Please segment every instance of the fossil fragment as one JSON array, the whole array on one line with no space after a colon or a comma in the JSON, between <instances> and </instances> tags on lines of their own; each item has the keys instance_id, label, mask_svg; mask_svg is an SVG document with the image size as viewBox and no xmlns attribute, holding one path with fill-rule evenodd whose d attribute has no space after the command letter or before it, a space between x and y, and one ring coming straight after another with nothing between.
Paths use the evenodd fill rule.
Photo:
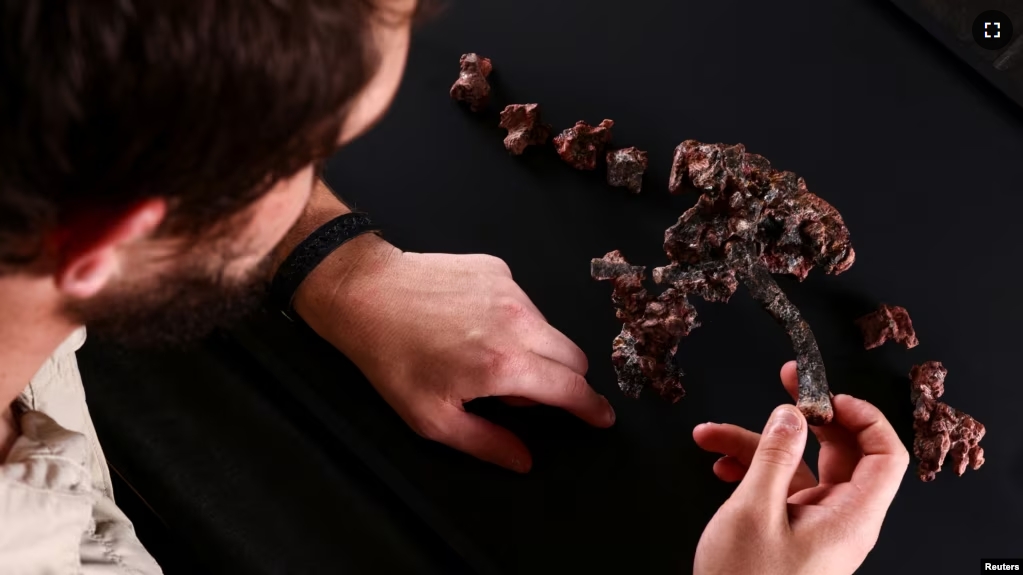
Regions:
<instances>
[{"instance_id":1,"label":"fossil fragment","mask_svg":"<svg viewBox=\"0 0 1023 575\"><path fill-rule=\"evenodd\" d=\"M906 309L901 307L882 304L879 309L856 320L856 325L860 327L864 340L864 345L867 350L877 348L889 340L904 344L907 349L915 347L919 344L911 319Z\"/></svg>"},{"instance_id":2,"label":"fossil fragment","mask_svg":"<svg viewBox=\"0 0 1023 575\"><path fill-rule=\"evenodd\" d=\"M583 121L579 121L572 127L565 130L554 137L553 141L560 157L574 168L581 170L594 170L599 156L610 141L612 136L611 129L614 123L612 120L606 119L596 126L591 126Z\"/></svg>"},{"instance_id":3,"label":"fossil fragment","mask_svg":"<svg viewBox=\"0 0 1023 575\"><path fill-rule=\"evenodd\" d=\"M793 173L776 171L763 156L747 153L741 144L732 146L687 140L676 148L669 183L670 192L679 193L686 184L703 191L695 206L686 211L665 234L664 248L671 263L653 270L654 283L667 284L670 289L656 298L637 290L632 297L647 303L656 301L665 307L683 302L690 293L708 301L727 302L741 281L753 296L786 330L796 351L799 379L798 406L811 424L818 425L831 421L833 414L824 366L815 338L802 316L777 285L771 274L786 273L803 280L812 268L821 267L826 273L839 274L854 263L855 255L842 217L831 205L808 191L804 181ZM646 317L639 324L626 322L622 331L636 341L635 349L622 351L620 355L634 354L644 379L640 385L660 390L672 388L674 384L664 378L677 377L677 339L667 345L636 347L643 343L634 330L651 330L658 317ZM662 352L666 346L671 352L671 370ZM621 297L613 298L621 314ZM630 340L619 335L626 349ZM641 308L639 300L632 307Z\"/></svg>"},{"instance_id":4,"label":"fossil fragment","mask_svg":"<svg viewBox=\"0 0 1023 575\"><path fill-rule=\"evenodd\" d=\"M477 112L485 108L489 101L491 89L487 79L492 71L492 64L490 60L473 53L461 55L460 62L460 73L458 78L451 88L450 93L451 98L467 103L473 112Z\"/></svg>"},{"instance_id":5,"label":"fossil fragment","mask_svg":"<svg viewBox=\"0 0 1023 575\"><path fill-rule=\"evenodd\" d=\"M607 168L607 178L608 184L614 187L624 187L636 195L641 192L643 176L648 166L647 152L638 149L634 147L610 151L606 154Z\"/></svg>"},{"instance_id":6,"label":"fossil fragment","mask_svg":"<svg viewBox=\"0 0 1023 575\"><path fill-rule=\"evenodd\" d=\"M917 473L922 482L932 481L941 469L947 456L951 456L954 471L960 477L968 467L977 471L985 462L983 449L979 444L986 431L984 426L972 417L937 400L944 394L944 382L948 371L940 362L930 361L913 367L910 373L911 385L911 399L914 404L914 438L913 451L919 462Z\"/></svg>"},{"instance_id":7,"label":"fossil fragment","mask_svg":"<svg viewBox=\"0 0 1023 575\"><path fill-rule=\"evenodd\" d=\"M679 340L699 325L695 311L684 294L670 288L656 297L649 294L642 285L647 272L645 267L630 265L617 250L591 262L591 276L596 279L613 281L613 300L617 309L616 315L623 323L622 333L614 340L612 358L622 392L631 397L638 397L644 386L649 385L664 398L673 402L683 397L685 392L680 382L681 372L673 361Z\"/></svg>"},{"instance_id":8,"label":"fossil fragment","mask_svg":"<svg viewBox=\"0 0 1023 575\"><path fill-rule=\"evenodd\" d=\"M500 127L508 130L508 134L504 140L505 147L512 155L521 155L528 146L545 144L551 133L551 126L541 122L539 104L532 103L530 104L515 104L507 106L500 114Z\"/></svg>"}]
</instances>

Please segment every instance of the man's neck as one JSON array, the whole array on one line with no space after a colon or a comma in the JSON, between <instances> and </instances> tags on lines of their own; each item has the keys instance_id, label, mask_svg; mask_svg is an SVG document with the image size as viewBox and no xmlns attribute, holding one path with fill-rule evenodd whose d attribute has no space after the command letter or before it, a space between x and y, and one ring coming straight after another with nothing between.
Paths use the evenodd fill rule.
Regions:
<instances>
[{"instance_id":1,"label":"man's neck","mask_svg":"<svg viewBox=\"0 0 1023 575\"><path fill-rule=\"evenodd\" d=\"M6 414L0 420L0 428L7 429L13 418L7 417L12 403L25 388L46 360L77 327L59 313L60 309L53 299L52 287L43 279L26 276L0 276L0 354L0 414ZM0 446L4 443L0 434Z\"/></svg>"}]
</instances>

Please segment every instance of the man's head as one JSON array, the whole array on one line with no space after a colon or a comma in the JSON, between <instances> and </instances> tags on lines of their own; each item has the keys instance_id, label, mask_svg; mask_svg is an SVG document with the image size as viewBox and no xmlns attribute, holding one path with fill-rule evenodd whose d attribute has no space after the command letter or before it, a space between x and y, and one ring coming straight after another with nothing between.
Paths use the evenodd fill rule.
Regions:
<instances>
[{"instance_id":1,"label":"man's head","mask_svg":"<svg viewBox=\"0 0 1023 575\"><path fill-rule=\"evenodd\" d=\"M363 132L382 115L396 91L404 67L415 0L207 0L180 3L74 0L33 2L0 1L0 284L20 286L25 303L52 308L70 320L139 340L193 335L249 306L253 289L265 283L267 256L302 212L316 176L315 166L341 144Z\"/></svg>"}]
</instances>

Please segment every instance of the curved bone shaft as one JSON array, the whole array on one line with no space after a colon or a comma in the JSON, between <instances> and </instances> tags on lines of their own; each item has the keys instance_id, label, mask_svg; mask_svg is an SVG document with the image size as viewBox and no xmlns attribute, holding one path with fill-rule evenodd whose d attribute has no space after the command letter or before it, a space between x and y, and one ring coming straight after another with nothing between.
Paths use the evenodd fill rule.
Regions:
<instances>
[{"instance_id":1,"label":"curved bone shaft","mask_svg":"<svg viewBox=\"0 0 1023 575\"><path fill-rule=\"evenodd\" d=\"M760 303L770 315L783 325L791 340L796 354L798 377L798 397L797 406L811 425L821 425L829 423L833 417L831 394L828 386L824 364L817 344L810 327L800 314L799 309L789 301L767 269L757 259L745 257L745 265L737 269L739 279L748 289L752 297Z\"/></svg>"}]
</instances>

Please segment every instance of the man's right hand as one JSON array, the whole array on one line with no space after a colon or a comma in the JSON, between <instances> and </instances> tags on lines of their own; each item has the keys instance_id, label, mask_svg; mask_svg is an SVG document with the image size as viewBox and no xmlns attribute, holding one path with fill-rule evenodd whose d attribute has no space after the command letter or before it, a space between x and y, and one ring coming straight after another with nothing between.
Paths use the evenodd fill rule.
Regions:
<instances>
[{"instance_id":1,"label":"man's right hand","mask_svg":"<svg viewBox=\"0 0 1023 575\"><path fill-rule=\"evenodd\" d=\"M513 405L544 404L564 409L590 424L603 429L612 425L615 417L610 403L587 384L588 359L579 347L549 323L513 278L507 265L497 257L483 255L426 254L403 252L378 237L365 235L344 246L314 270L296 296L296 309L310 326L351 359L398 414L419 434L499 466L525 473L532 467L531 454L523 442L507 429L466 410L464 404L480 397L498 397Z\"/></svg>"},{"instance_id":2,"label":"man's right hand","mask_svg":"<svg viewBox=\"0 0 1023 575\"><path fill-rule=\"evenodd\" d=\"M882 413L868 402L845 395L833 397L835 420L829 425L811 428L820 443L819 482L802 459L809 425L795 406L783 405L774 411L762 435L728 424L701 424L694 429L694 439L702 449L724 455L714 463L714 473L724 481L741 483L707 525L697 548L694 571L698 575L746 573L760 575L846 575L856 571L875 544L885 516L909 464L909 454ZM790 361L781 369L782 382L791 395L797 396L796 364Z\"/></svg>"}]
</instances>

